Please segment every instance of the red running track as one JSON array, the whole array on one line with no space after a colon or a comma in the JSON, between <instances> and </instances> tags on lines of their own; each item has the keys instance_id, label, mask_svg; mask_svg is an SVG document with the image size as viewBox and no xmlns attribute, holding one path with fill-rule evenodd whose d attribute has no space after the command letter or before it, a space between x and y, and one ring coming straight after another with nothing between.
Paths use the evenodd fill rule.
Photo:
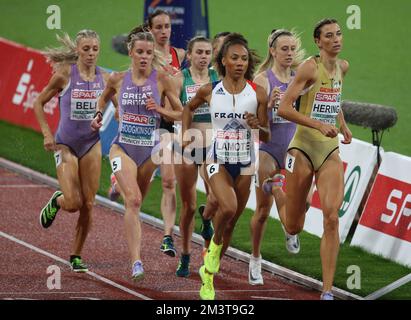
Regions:
<instances>
[{"instance_id":1,"label":"red running track","mask_svg":"<svg viewBox=\"0 0 411 320\"><path fill-rule=\"evenodd\" d=\"M139 300L143 299L168 300L199 300L198 291L201 284L198 272L202 262L200 245L192 243L191 274L188 278L179 278L174 275L179 259L169 257L161 253L159 248L162 237L162 231L145 223L142 224L143 239L142 256L145 272L145 278L135 284L131 279L131 269L124 232L123 219L122 215L101 206L95 206L93 214L93 225L83 250L82 258L89 266L90 272L85 274L73 273L68 265L69 257L78 213L59 212L52 226L48 229L43 229L39 223L39 212L55 190L47 186L29 180L13 172L0 168L0 249L1 253L0 266L0 299L42 299L46 300L67 299ZM302 300L319 299L319 292L303 287L263 271L265 286L252 286L248 284L248 264L225 256L221 263L220 273L215 277L216 300L281 300L285 299ZM54 271L46 272L51 265L59 266L61 273L61 288L49 289L47 282L57 275ZM177 249L181 248L181 239L176 237L175 242Z\"/></svg>"}]
</instances>

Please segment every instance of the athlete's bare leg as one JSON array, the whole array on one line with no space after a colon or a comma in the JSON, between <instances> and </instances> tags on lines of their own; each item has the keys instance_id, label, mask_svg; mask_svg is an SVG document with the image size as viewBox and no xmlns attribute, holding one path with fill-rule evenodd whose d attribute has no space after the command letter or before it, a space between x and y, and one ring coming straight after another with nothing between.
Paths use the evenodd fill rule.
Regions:
<instances>
[{"instance_id":1,"label":"athlete's bare leg","mask_svg":"<svg viewBox=\"0 0 411 320\"><path fill-rule=\"evenodd\" d=\"M79 173L79 164L78 159L70 150L67 146L59 144L57 147L61 154L60 156L61 162L56 168L57 175L60 187L63 194L56 199L57 203L63 210L71 212L76 212L82 207L83 203Z\"/></svg>"},{"instance_id":2,"label":"athlete's bare leg","mask_svg":"<svg viewBox=\"0 0 411 320\"><path fill-rule=\"evenodd\" d=\"M90 151L79 160L79 171L83 203L82 207L80 208L80 212L76 228L75 238L72 251L74 255L80 255L87 236L90 230L92 223L92 212L95 196L98 189L101 170L101 161L102 157L101 148L101 143L99 142L93 146Z\"/></svg>"},{"instance_id":3,"label":"athlete's bare leg","mask_svg":"<svg viewBox=\"0 0 411 320\"><path fill-rule=\"evenodd\" d=\"M199 173L200 171L200 175L204 182L205 190L206 188L207 197L206 206L203 213L203 218L206 219L213 219L218 209L218 203L216 197L213 195L212 191L207 183L205 179L205 168L207 164L208 163L204 163L200 168Z\"/></svg>"},{"instance_id":4,"label":"athlete's bare leg","mask_svg":"<svg viewBox=\"0 0 411 320\"><path fill-rule=\"evenodd\" d=\"M261 244L264 233L266 227L267 221L273 202L273 198L271 195L267 195L262 189L262 185L264 180L269 177L274 173L280 172L276 168L276 163L274 159L267 153L263 151L259 151L259 166L257 174L258 174L257 180L259 185L255 187L256 197L256 209L254 214L250 222L250 227L252 243L252 255L256 258L260 256L260 252Z\"/></svg>"},{"instance_id":5,"label":"athlete's bare leg","mask_svg":"<svg viewBox=\"0 0 411 320\"><path fill-rule=\"evenodd\" d=\"M235 214L228 223L225 228L224 232L223 247L221 252L221 256L223 256L231 242L232 235L236 224L239 218L243 212L246 205L248 201L250 192L250 188L252 177L251 175L239 175L236 180L234 188L237 200L237 209Z\"/></svg>"},{"instance_id":6,"label":"athlete's bare leg","mask_svg":"<svg viewBox=\"0 0 411 320\"><path fill-rule=\"evenodd\" d=\"M311 163L301 151L294 149L288 152L295 157L293 172L286 171L287 191L285 195L280 188L274 188L274 194L279 215L282 223L287 232L292 235L299 233L303 228L305 219L306 209L306 199L312 184L313 174L313 169ZM286 210L283 209L285 205Z\"/></svg>"},{"instance_id":7,"label":"athlete's bare leg","mask_svg":"<svg viewBox=\"0 0 411 320\"><path fill-rule=\"evenodd\" d=\"M141 253L141 226L139 216L142 200L142 195L137 182L137 165L119 146L114 144L110 150L110 160L117 158L121 158L121 170L114 172L117 182L121 189L122 196L124 200L125 210L124 220L125 228L125 233L130 257L132 265L135 261L141 260L140 251Z\"/></svg>"},{"instance_id":8,"label":"athlete's bare leg","mask_svg":"<svg viewBox=\"0 0 411 320\"><path fill-rule=\"evenodd\" d=\"M219 210L213 220L214 224L214 235L213 240L216 245L222 244L226 226L229 222L235 215L237 211L237 198L234 187L234 184L231 177L223 165L219 165L219 172L211 176L210 179L206 172L205 179L217 201Z\"/></svg>"},{"instance_id":9,"label":"athlete's bare leg","mask_svg":"<svg viewBox=\"0 0 411 320\"><path fill-rule=\"evenodd\" d=\"M182 238L182 254L189 254L191 250L191 237L194 227L194 220L193 218L195 213L196 207L197 194L196 185L198 174L197 164L186 164L184 163L182 164L175 165L176 174L178 183L180 190L180 194L182 203L180 219L180 230Z\"/></svg>"},{"instance_id":10,"label":"athlete's bare leg","mask_svg":"<svg viewBox=\"0 0 411 320\"><path fill-rule=\"evenodd\" d=\"M162 180L162 189L163 191L161 201L161 213L163 218L164 226L164 235L172 235L175 223L176 217L176 190L175 186L176 178L173 161L172 162L173 153L171 145L172 138L172 134L166 133L161 136L161 139L166 139L170 141L165 148L162 149L162 154L164 161L164 163L160 165L161 176Z\"/></svg>"},{"instance_id":11,"label":"athlete's bare leg","mask_svg":"<svg viewBox=\"0 0 411 320\"><path fill-rule=\"evenodd\" d=\"M337 149L325 162L316 174L316 181L322 209L323 213L323 226L324 230L321 242L320 252L321 256L323 277L323 292L331 291L335 273L340 244L339 235L339 219L338 212L343 200L344 188L344 174L342 162L338 154Z\"/></svg>"}]
</instances>

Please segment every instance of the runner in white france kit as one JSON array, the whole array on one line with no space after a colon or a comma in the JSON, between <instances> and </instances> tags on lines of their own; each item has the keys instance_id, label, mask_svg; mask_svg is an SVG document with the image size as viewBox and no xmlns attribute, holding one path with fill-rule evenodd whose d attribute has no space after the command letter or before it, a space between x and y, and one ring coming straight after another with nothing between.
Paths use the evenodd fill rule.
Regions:
<instances>
[{"instance_id":1,"label":"runner in white france kit","mask_svg":"<svg viewBox=\"0 0 411 320\"><path fill-rule=\"evenodd\" d=\"M234 180L241 172L241 168L249 166L254 159L254 150L251 130L246 121L246 112L256 114L258 105L255 84L248 80L244 89L238 94L230 94L224 87L222 81L213 83L213 88L210 103L210 111L213 130L213 146L211 150L213 160L220 164L223 164Z\"/></svg>"}]
</instances>

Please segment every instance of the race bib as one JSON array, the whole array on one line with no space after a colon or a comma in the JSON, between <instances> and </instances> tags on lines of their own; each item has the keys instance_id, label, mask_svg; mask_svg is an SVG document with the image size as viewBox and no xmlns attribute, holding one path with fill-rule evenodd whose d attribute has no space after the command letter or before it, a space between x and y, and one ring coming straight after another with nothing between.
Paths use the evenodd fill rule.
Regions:
<instances>
[{"instance_id":1,"label":"race bib","mask_svg":"<svg viewBox=\"0 0 411 320\"><path fill-rule=\"evenodd\" d=\"M63 151L59 150L55 152L54 155L56 166L57 168L62 162L62 152Z\"/></svg>"},{"instance_id":2,"label":"race bib","mask_svg":"<svg viewBox=\"0 0 411 320\"><path fill-rule=\"evenodd\" d=\"M251 134L248 130L244 129L238 130L217 130L216 135L216 143L215 145L216 155L218 159L226 163L242 163L251 161Z\"/></svg>"},{"instance_id":3,"label":"race bib","mask_svg":"<svg viewBox=\"0 0 411 320\"><path fill-rule=\"evenodd\" d=\"M202 85L203 84L194 84L192 85L188 85L185 87L185 91L187 98L187 104L196 94L196 93L198 90ZM194 111L194 115L200 115L209 114L209 108L207 104L205 103L201 105L195 110Z\"/></svg>"},{"instance_id":4,"label":"race bib","mask_svg":"<svg viewBox=\"0 0 411 320\"><path fill-rule=\"evenodd\" d=\"M257 172L254 176L254 186L258 188L260 187L259 179L259 175Z\"/></svg>"},{"instance_id":5,"label":"race bib","mask_svg":"<svg viewBox=\"0 0 411 320\"><path fill-rule=\"evenodd\" d=\"M80 121L89 121L93 120L99 96L102 94L102 90L81 90L75 89L71 91L71 104L70 119Z\"/></svg>"},{"instance_id":6,"label":"race bib","mask_svg":"<svg viewBox=\"0 0 411 320\"><path fill-rule=\"evenodd\" d=\"M121 157L116 157L111 160L111 162L112 172L114 173L121 170Z\"/></svg>"},{"instance_id":7,"label":"race bib","mask_svg":"<svg viewBox=\"0 0 411 320\"><path fill-rule=\"evenodd\" d=\"M280 94L280 99L276 101L276 103L272 108L271 113L272 111L272 122L277 124L282 123L287 123L291 122L277 115L278 110L280 103L280 101L284 95L284 94L282 91Z\"/></svg>"},{"instance_id":8,"label":"race bib","mask_svg":"<svg viewBox=\"0 0 411 320\"><path fill-rule=\"evenodd\" d=\"M290 172L291 173L293 173L293 170L295 162L295 157L290 154L291 153L287 153L285 164L285 166L286 170Z\"/></svg>"},{"instance_id":9,"label":"race bib","mask_svg":"<svg viewBox=\"0 0 411 320\"><path fill-rule=\"evenodd\" d=\"M337 116L340 111L341 95L340 88L329 89L331 88L320 88L320 91L315 94L311 114L311 118L332 125L336 126L336 120Z\"/></svg>"},{"instance_id":10,"label":"race bib","mask_svg":"<svg viewBox=\"0 0 411 320\"><path fill-rule=\"evenodd\" d=\"M153 147L155 144L155 140L156 118L152 116L135 114L129 113L124 113L121 120L121 124L120 137L119 141L122 143L138 146L144 146Z\"/></svg>"},{"instance_id":11,"label":"race bib","mask_svg":"<svg viewBox=\"0 0 411 320\"><path fill-rule=\"evenodd\" d=\"M207 174L209 178L209 179L215 174L219 172L219 164L208 164L206 168Z\"/></svg>"}]
</instances>

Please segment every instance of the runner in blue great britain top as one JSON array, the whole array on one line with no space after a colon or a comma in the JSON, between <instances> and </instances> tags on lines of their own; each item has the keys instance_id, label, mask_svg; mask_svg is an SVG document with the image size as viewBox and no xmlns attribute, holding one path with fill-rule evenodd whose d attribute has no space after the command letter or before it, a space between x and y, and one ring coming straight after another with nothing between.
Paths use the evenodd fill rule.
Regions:
<instances>
[{"instance_id":1,"label":"runner in blue great britain top","mask_svg":"<svg viewBox=\"0 0 411 320\"><path fill-rule=\"evenodd\" d=\"M183 114L183 135L190 126L194 110L205 103L209 103L213 133L213 140L211 149L206 161L201 168L210 192L218 204L218 211L214 217L215 231L204 259L204 264L199 271L202 282L200 293L200 299L215 299L213 280L214 274L218 273L220 265L220 258L229 244L235 224L243 211L249 197L251 178L255 171L253 164L255 156L252 129L257 129L260 141L268 142L270 138L267 115L267 97L263 88L251 82L255 62L254 57L248 48L248 43L241 34L231 34L226 37L217 57L218 71L223 80L202 86L184 109ZM191 141L183 141L183 146L187 146Z\"/></svg>"},{"instance_id":2,"label":"runner in blue great britain top","mask_svg":"<svg viewBox=\"0 0 411 320\"><path fill-rule=\"evenodd\" d=\"M98 102L96 115L91 125L96 130L101 127L102 115L105 103L118 93L119 105L119 131L112 144L109 156L113 172L119 185L125 205L125 213L124 218L126 235L132 267L132 278L136 280L142 278L144 274L143 265L141 258L141 228L139 215L142 202L148 190L152 175L159 162L159 153L160 149L158 128L159 128L161 115L166 115L171 118L177 120L181 119L182 106L177 96L171 79L168 74L156 70L160 65L154 49L154 40L150 32L140 32L131 36L131 40L128 44L129 54L132 60L131 69L124 72L113 73L110 77L106 87ZM167 110L161 106L160 96L167 96L173 110Z\"/></svg>"}]
</instances>

